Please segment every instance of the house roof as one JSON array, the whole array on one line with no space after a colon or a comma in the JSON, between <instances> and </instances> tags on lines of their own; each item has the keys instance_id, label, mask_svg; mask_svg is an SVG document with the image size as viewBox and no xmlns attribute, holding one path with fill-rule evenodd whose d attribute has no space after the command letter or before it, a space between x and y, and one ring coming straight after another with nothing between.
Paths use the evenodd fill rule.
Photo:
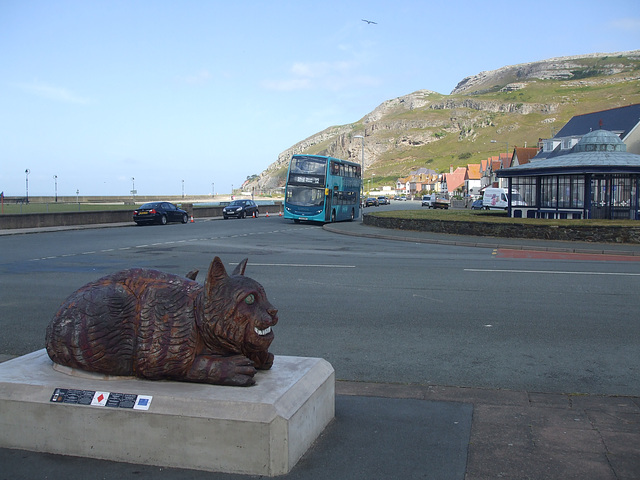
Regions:
<instances>
[{"instance_id":1,"label":"house roof","mask_svg":"<svg viewBox=\"0 0 640 480\"><path fill-rule=\"evenodd\" d=\"M501 166L500 157L498 156L493 156L489 158L491 169L493 171L499 170Z\"/></svg>"},{"instance_id":2,"label":"house roof","mask_svg":"<svg viewBox=\"0 0 640 480\"><path fill-rule=\"evenodd\" d=\"M603 129L619 134L623 140L640 121L640 103L627 106L580 115L575 116L556 134L554 138L558 138L576 136L581 136L591 131Z\"/></svg>"},{"instance_id":3,"label":"house roof","mask_svg":"<svg viewBox=\"0 0 640 480\"><path fill-rule=\"evenodd\" d=\"M513 162L516 157L520 165L528 163L531 159L537 155L539 151L538 148L526 147L515 147L515 155L512 157L510 166L513 166Z\"/></svg>"},{"instance_id":4,"label":"house roof","mask_svg":"<svg viewBox=\"0 0 640 480\"><path fill-rule=\"evenodd\" d=\"M467 178L471 180L478 180L482 177L480 169L481 165L479 164L468 164L467 167Z\"/></svg>"},{"instance_id":5,"label":"house roof","mask_svg":"<svg viewBox=\"0 0 640 480\"><path fill-rule=\"evenodd\" d=\"M465 178L467 170L466 167L459 167L452 173L447 173L446 178L447 190L450 192L454 191L460 186L464 185Z\"/></svg>"}]
</instances>

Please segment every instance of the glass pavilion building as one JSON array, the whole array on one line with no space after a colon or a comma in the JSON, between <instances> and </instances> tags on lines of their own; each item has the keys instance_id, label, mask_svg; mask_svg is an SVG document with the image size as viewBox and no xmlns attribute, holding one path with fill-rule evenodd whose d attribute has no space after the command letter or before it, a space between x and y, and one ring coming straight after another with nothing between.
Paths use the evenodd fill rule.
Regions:
<instances>
[{"instance_id":1,"label":"glass pavilion building","mask_svg":"<svg viewBox=\"0 0 640 480\"><path fill-rule=\"evenodd\" d=\"M606 130L597 130L585 134L569 153L496 171L497 177L508 179L508 192L520 192L524 205L511 205L511 195L509 195L508 216L524 218L599 219L631 219L640 220L639 188L640 184L640 155L626 152L626 146L616 134Z\"/></svg>"}]
</instances>

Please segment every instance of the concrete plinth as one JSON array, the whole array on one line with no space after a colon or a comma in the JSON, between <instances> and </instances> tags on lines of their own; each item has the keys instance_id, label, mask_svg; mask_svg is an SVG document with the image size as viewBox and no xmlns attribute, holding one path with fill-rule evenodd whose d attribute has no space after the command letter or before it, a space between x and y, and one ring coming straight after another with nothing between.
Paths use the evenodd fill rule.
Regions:
<instances>
[{"instance_id":1,"label":"concrete plinth","mask_svg":"<svg viewBox=\"0 0 640 480\"><path fill-rule=\"evenodd\" d=\"M316 358L277 356L271 370L258 372L255 386L243 388L206 385L182 382L148 381L133 378L107 377L55 369L44 349L0 364L0 447L12 448L141 464L222 472L273 476L288 473L335 415L335 379L333 367L325 360Z\"/></svg>"}]
</instances>

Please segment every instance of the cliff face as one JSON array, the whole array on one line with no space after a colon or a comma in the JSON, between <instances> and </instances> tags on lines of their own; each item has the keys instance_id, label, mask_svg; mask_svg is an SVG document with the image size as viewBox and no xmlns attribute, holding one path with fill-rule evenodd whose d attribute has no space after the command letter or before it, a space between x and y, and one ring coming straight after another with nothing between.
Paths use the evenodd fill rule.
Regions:
<instances>
[{"instance_id":1,"label":"cliff face","mask_svg":"<svg viewBox=\"0 0 640 480\"><path fill-rule=\"evenodd\" d=\"M548 60L503 67L499 69L480 73L463 79L454 89L451 95L480 93L503 87L508 84L530 80L569 80L587 77L616 75L631 70L626 59L640 58L640 50L605 54L606 53L596 53L585 55L554 58Z\"/></svg>"},{"instance_id":2,"label":"cliff face","mask_svg":"<svg viewBox=\"0 0 640 480\"><path fill-rule=\"evenodd\" d=\"M266 192L284 185L287 166L292 155L300 153L327 155L362 162L362 140L353 136L364 135L364 162L365 178L376 172L376 179L399 177L409 174L409 170L422 166L448 171L448 167L478 162L494 152L500 144L523 146L527 141L532 145L540 138L548 137L574 115L640 102L640 92L637 87L640 80L640 50L631 52L564 57L500 68L463 79L448 96L427 90L421 90L384 102L356 123L330 127L297 143L281 153L275 161L253 181L244 185L244 189Z\"/></svg>"}]
</instances>

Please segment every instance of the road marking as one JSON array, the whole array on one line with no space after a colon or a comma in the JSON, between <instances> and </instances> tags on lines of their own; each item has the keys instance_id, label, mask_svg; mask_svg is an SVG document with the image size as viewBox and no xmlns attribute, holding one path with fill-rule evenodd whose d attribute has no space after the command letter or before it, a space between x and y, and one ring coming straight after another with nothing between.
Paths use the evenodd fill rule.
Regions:
<instances>
[{"instance_id":1,"label":"road marking","mask_svg":"<svg viewBox=\"0 0 640 480\"><path fill-rule=\"evenodd\" d=\"M464 271L471 272L505 273L521 273L544 274L553 274L576 275L591 275L614 276L640 276L640 273L628 273L606 272L593 272L585 271L587 272L573 271L559 271L537 270L527 270L505 269L481 269L465 268Z\"/></svg>"},{"instance_id":2,"label":"road marking","mask_svg":"<svg viewBox=\"0 0 640 480\"><path fill-rule=\"evenodd\" d=\"M640 262L640 256L594 253L561 252L547 251L527 250L505 249L497 249L492 252L498 258L523 258L527 259L574 260L603 261L617 261Z\"/></svg>"},{"instance_id":3,"label":"road marking","mask_svg":"<svg viewBox=\"0 0 640 480\"><path fill-rule=\"evenodd\" d=\"M250 266L266 266L271 267L269 266L288 267L297 267L320 268L356 268L356 265L345 265L329 264L325 265L319 264L295 264L273 263L258 263L250 262ZM229 265L237 265L237 263L232 263Z\"/></svg>"}]
</instances>

